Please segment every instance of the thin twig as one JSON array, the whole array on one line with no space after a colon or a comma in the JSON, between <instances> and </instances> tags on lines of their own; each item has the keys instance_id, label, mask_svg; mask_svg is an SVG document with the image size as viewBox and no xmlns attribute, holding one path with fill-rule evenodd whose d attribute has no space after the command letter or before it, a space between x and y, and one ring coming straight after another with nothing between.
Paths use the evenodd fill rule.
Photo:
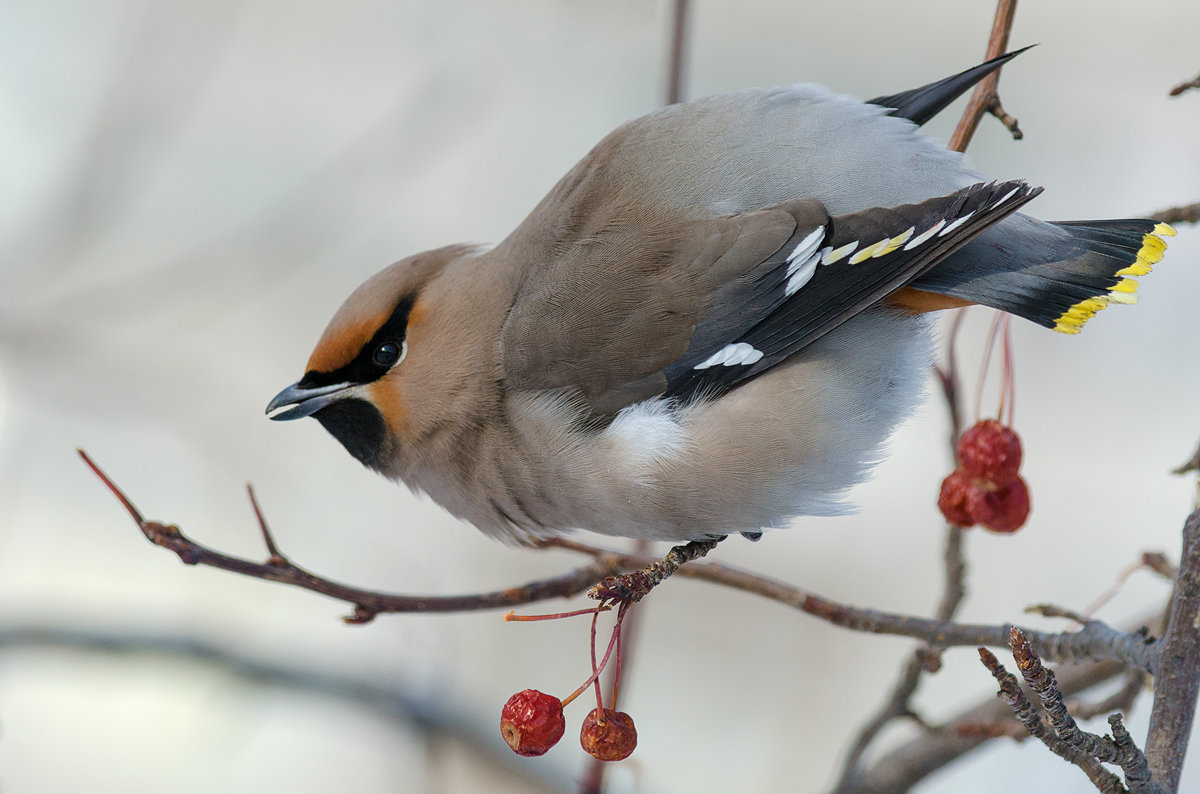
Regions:
<instances>
[{"instance_id":1,"label":"thin twig","mask_svg":"<svg viewBox=\"0 0 1200 794\"><path fill-rule=\"evenodd\" d=\"M693 541L672 548L662 559L649 563L639 570L607 577L588 590L588 597L604 602L636 603L646 596L653 588L678 571L687 563L704 556L715 547L723 538L709 540Z\"/></svg>"},{"instance_id":2,"label":"thin twig","mask_svg":"<svg viewBox=\"0 0 1200 794\"><path fill-rule=\"evenodd\" d=\"M252 485L247 484L247 494L257 521L259 525L263 541L269 553L268 565L288 565L288 559L280 552L275 543L263 513L258 502Z\"/></svg>"},{"instance_id":3,"label":"thin twig","mask_svg":"<svg viewBox=\"0 0 1200 794\"><path fill-rule=\"evenodd\" d=\"M1153 777L1166 792L1177 792L1200 691L1200 611L1200 509L1190 515L1183 527L1183 549L1171 604L1170 618L1163 638L1159 644L1154 699L1146 745L1146 753Z\"/></svg>"},{"instance_id":4,"label":"thin twig","mask_svg":"<svg viewBox=\"0 0 1200 794\"><path fill-rule=\"evenodd\" d=\"M1190 90L1200 88L1200 74L1197 77L1189 81L1184 82L1173 87L1169 92L1169 96L1178 96Z\"/></svg>"},{"instance_id":5,"label":"thin twig","mask_svg":"<svg viewBox=\"0 0 1200 794\"><path fill-rule=\"evenodd\" d=\"M1015 140L1023 137L1017 125L1017 121L1006 113L1000 103L998 92L998 84L1001 69L997 70L982 80L973 91L963 115L950 140L948 149L964 153L984 113L990 113L998 118L1007 127ZM1016 0L998 0L985 61L1005 54L1016 11Z\"/></svg>"},{"instance_id":6,"label":"thin twig","mask_svg":"<svg viewBox=\"0 0 1200 794\"><path fill-rule=\"evenodd\" d=\"M940 662L939 658L940 650L931 644L923 644L914 650L904 663L891 692L877 711L860 729L845 757L839 779L833 790L839 792L852 790L861 771L862 759L872 742L889 723L898 718L920 719L911 706L912 698L919 686L922 673L935 672ZM944 560L946 574L943 596L936 613L937 620L950 621L965 595L965 560L962 553L963 530L948 524Z\"/></svg>"},{"instance_id":7,"label":"thin twig","mask_svg":"<svg viewBox=\"0 0 1200 794\"><path fill-rule=\"evenodd\" d=\"M1038 739L1056 755L1081 768L1099 790L1113 792L1125 791L1117 777L1104 769L1097 760L1077 749L1048 729L1036 707L1026 697L1016 678L1003 667L993 653L981 647L979 652L982 661L996 679L1000 686L999 696L1012 710L1017 719L1029 734Z\"/></svg>"},{"instance_id":8,"label":"thin twig","mask_svg":"<svg viewBox=\"0 0 1200 794\"><path fill-rule=\"evenodd\" d=\"M1011 646L1014 658L1026 683L1038 696L1057 737L1089 760L1120 765L1125 775L1129 790L1135 794L1164 794L1152 778L1145 756L1124 727L1121 713L1110 715L1109 722L1114 732L1113 737L1104 737L1082 730L1067 708L1064 696L1057 683L1054 672L1044 665L1027 637L1018 629L1013 628ZM1114 786L1108 778L1097 779L1091 775L1090 766L1074 761L1102 791L1124 792L1124 786Z\"/></svg>"},{"instance_id":9,"label":"thin twig","mask_svg":"<svg viewBox=\"0 0 1200 794\"><path fill-rule=\"evenodd\" d=\"M681 102L683 95L682 88L687 39L687 31L689 0L674 0L672 8L671 37L668 64L668 77L665 98L665 104L669 105Z\"/></svg>"},{"instance_id":10,"label":"thin twig","mask_svg":"<svg viewBox=\"0 0 1200 794\"><path fill-rule=\"evenodd\" d=\"M1200 203L1195 203L1188 205L1176 206L1157 211L1146 216L1168 224L1195 223L1200 222Z\"/></svg>"},{"instance_id":11,"label":"thin twig","mask_svg":"<svg viewBox=\"0 0 1200 794\"><path fill-rule=\"evenodd\" d=\"M1177 475L1183 475L1193 471L1200 471L1200 445L1198 445L1195 451L1192 455L1190 459L1170 472ZM1197 212L1200 213L1200 204L1196 204Z\"/></svg>"},{"instance_id":12,"label":"thin twig","mask_svg":"<svg viewBox=\"0 0 1200 794\"><path fill-rule=\"evenodd\" d=\"M84 451L78 450L81 457L125 507L148 540L177 554L185 564L208 566L248 576L304 588L354 605L353 614L343 619L348 623L367 623L379 614L397 612L451 612L507 608L555 597L570 597L582 592L602 577L618 570L616 559L606 555L596 555L592 563L555 577L489 593L452 596L402 595L382 593L341 584L312 573L295 565L279 552L274 542L267 543L271 557L265 564L219 553L191 540L177 526L146 520L127 497ZM271 537L264 520L260 525L265 538Z\"/></svg>"},{"instance_id":13,"label":"thin twig","mask_svg":"<svg viewBox=\"0 0 1200 794\"><path fill-rule=\"evenodd\" d=\"M993 726L1006 720L1011 723L1012 717L1009 708L992 696L951 718L942 726L934 730L926 731L888 751L867 768L851 791L855 794L902 794L908 792L922 780L999 735L1009 735L1007 731L979 730L980 726ZM1060 677L1060 689L1066 694L1077 694L1097 686L1119 675L1125 670L1124 666L1112 661L1102 661L1064 668Z\"/></svg>"},{"instance_id":14,"label":"thin twig","mask_svg":"<svg viewBox=\"0 0 1200 794\"><path fill-rule=\"evenodd\" d=\"M1112 584L1081 611L1081 617L1076 621L1081 625L1102 607L1117 596L1128 580L1135 572L1146 569L1173 580L1175 576L1175 569L1162 552L1143 552L1140 559L1136 562L1129 565L1119 573L1117 578Z\"/></svg>"},{"instance_id":15,"label":"thin twig","mask_svg":"<svg viewBox=\"0 0 1200 794\"><path fill-rule=\"evenodd\" d=\"M1040 740L1051 752L1080 768L1099 791L1116 794L1127 791L1117 777L1107 770L1091 755L1076 747L1048 728L1033 704L1028 700L1015 677L1005 669L993 653L984 648L979 648L980 659L996 679L1000 687L998 695L1010 708L1018 720L1030 735Z\"/></svg>"}]
</instances>

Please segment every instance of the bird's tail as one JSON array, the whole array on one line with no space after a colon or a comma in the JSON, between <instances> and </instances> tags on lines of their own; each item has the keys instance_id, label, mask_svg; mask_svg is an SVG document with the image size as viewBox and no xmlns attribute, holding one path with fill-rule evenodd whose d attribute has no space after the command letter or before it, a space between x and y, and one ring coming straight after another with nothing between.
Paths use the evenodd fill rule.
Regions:
<instances>
[{"instance_id":1,"label":"bird's tail","mask_svg":"<svg viewBox=\"0 0 1200 794\"><path fill-rule=\"evenodd\" d=\"M1143 219L1076 221L1047 223L1018 213L992 227L913 283L912 287L1000 309L1063 333L1078 334L1086 322L1110 304L1132 304L1137 302L1137 276L1147 275L1163 257L1166 245L1163 238L1176 235L1169 224Z\"/></svg>"}]
</instances>

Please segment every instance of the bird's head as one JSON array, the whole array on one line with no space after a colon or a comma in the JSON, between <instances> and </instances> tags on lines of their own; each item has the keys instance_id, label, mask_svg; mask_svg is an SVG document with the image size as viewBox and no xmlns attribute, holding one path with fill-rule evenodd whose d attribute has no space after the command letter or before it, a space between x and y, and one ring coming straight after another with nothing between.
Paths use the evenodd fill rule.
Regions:
<instances>
[{"instance_id":1,"label":"bird's head","mask_svg":"<svg viewBox=\"0 0 1200 794\"><path fill-rule=\"evenodd\" d=\"M428 350L429 303L425 290L449 263L471 252L464 246L452 246L419 254L397 262L368 279L349 296L334 315L311 354L303 377L277 394L267 406L266 413L272 420L289 420L313 416L355 457L368 467L394 476L396 450L413 434L411 408L420 396L414 387L445 351Z\"/></svg>"}]
</instances>

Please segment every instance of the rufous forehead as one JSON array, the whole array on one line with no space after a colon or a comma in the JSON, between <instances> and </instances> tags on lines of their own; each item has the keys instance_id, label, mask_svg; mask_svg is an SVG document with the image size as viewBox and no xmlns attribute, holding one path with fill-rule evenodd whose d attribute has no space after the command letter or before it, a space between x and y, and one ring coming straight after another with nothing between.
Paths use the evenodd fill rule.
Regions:
<instances>
[{"instance_id":1,"label":"rufous forehead","mask_svg":"<svg viewBox=\"0 0 1200 794\"><path fill-rule=\"evenodd\" d=\"M387 319L390 315L390 311L384 311L374 316L352 322L334 323L327 327L310 356L305 371L332 372L351 362Z\"/></svg>"},{"instance_id":2,"label":"rufous forehead","mask_svg":"<svg viewBox=\"0 0 1200 794\"><path fill-rule=\"evenodd\" d=\"M330 372L336 370L349 363L356 357L379 329L392 316L392 310L385 310L368 319L339 322L337 316L326 330L314 349L307 364L306 371ZM426 302L418 300L413 306L408 315L407 326L411 328L420 324L428 313Z\"/></svg>"}]
</instances>

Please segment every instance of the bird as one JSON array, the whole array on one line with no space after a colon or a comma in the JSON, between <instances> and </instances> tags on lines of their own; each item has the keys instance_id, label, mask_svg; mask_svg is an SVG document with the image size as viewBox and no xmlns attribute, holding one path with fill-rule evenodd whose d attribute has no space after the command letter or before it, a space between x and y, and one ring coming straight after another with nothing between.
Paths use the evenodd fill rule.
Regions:
<instances>
[{"instance_id":1,"label":"bird","mask_svg":"<svg viewBox=\"0 0 1200 794\"><path fill-rule=\"evenodd\" d=\"M271 420L313 417L362 464L426 496L490 536L516 543L536 542L579 529L646 540L704 542L738 533L752 540L799 517L850 512L847 493L881 460L888 436L921 402L933 353L932 312L975 304L1002 310L1062 333L1074 334L1108 305L1136 303L1137 281L1162 259L1171 226L1151 219L1046 222L1019 211L1043 190L1023 180L990 181L918 128L978 81L1024 50L1019 49L920 88L862 101L810 84L746 90L667 106L627 123L607 135L555 185L511 234L492 248L457 243L407 257L368 278L341 304L315 345L301 379L279 392L266 407Z\"/></svg>"}]
</instances>

